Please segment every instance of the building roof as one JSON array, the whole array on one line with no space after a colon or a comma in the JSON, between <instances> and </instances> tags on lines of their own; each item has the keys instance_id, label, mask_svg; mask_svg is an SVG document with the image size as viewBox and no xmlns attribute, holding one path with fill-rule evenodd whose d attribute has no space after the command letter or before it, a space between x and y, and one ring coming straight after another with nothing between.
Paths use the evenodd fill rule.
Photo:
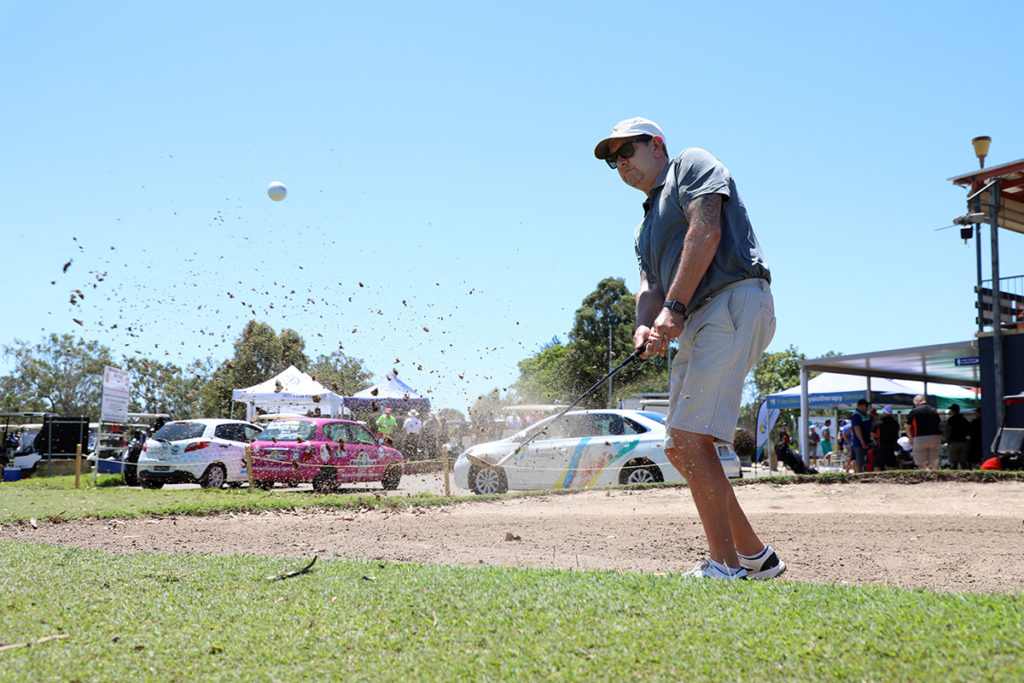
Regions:
<instances>
[{"instance_id":1,"label":"building roof","mask_svg":"<svg viewBox=\"0 0 1024 683\"><path fill-rule=\"evenodd\" d=\"M912 380L977 388L981 384L979 359L976 341L965 341L952 343L803 360L799 364L810 371L828 372L902 380Z\"/></svg>"},{"instance_id":2,"label":"building roof","mask_svg":"<svg viewBox=\"0 0 1024 683\"><path fill-rule=\"evenodd\" d=\"M996 178L1000 179L1001 208L998 218L999 226L1020 233L1024 233L1024 158L1016 161L977 170L950 178L952 183L970 188L970 194L981 191L980 197L982 204L988 204L990 195L989 190L982 190L990 180ZM982 210L987 213L983 206Z\"/></svg>"}]
</instances>

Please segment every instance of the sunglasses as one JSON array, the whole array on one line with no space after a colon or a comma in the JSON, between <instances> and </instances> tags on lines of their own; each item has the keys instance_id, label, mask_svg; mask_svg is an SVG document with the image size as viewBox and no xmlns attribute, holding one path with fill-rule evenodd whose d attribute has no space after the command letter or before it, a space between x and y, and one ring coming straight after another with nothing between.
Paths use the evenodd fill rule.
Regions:
<instances>
[{"instance_id":1,"label":"sunglasses","mask_svg":"<svg viewBox=\"0 0 1024 683\"><path fill-rule=\"evenodd\" d=\"M634 143L645 142L652 140L652 136L648 135L642 135L627 142L619 147L616 152L610 154L605 159L610 168L617 169L617 161L620 157L626 159L631 158L635 153Z\"/></svg>"}]
</instances>

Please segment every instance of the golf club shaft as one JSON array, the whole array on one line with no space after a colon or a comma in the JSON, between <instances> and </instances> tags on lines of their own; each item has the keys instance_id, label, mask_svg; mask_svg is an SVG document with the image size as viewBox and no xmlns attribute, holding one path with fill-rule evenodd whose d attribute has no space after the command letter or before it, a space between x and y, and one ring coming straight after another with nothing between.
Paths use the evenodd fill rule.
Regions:
<instances>
[{"instance_id":1,"label":"golf club shaft","mask_svg":"<svg viewBox=\"0 0 1024 683\"><path fill-rule=\"evenodd\" d=\"M632 353L618 365L611 370L583 393L556 416L555 421L563 416L603 384L622 368L641 356L646 347L646 343Z\"/></svg>"},{"instance_id":2,"label":"golf club shaft","mask_svg":"<svg viewBox=\"0 0 1024 683\"><path fill-rule=\"evenodd\" d=\"M641 356L647 347L646 342L605 375L553 418L549 421L552 424L565 415L618 371ZM532 441L546 430L541 429L535 431L531 436L520 444L511 452L492 466L499 467L523 450ZM486 465L487 463L477 458L470 458L476 465Z\"/></svg>"}]
</instances>

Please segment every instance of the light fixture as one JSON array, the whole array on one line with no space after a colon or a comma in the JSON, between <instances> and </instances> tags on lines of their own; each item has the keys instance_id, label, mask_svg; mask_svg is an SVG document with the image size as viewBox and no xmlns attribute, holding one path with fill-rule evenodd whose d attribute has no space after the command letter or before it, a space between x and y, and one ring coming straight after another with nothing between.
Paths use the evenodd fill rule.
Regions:
<instances>
[{"instance_id":1,"label":"light fixture","mask_svg":"<svg viewBox=\"0 0 1024 683\"><path fill-rule=\"evenodd\" d=\"M972 144L974 148L976 156L978 157L981 168L984 168L984 161L988 154L991 141L990 136L979 136L972 139Z\"/></svg>"}]
</instances>

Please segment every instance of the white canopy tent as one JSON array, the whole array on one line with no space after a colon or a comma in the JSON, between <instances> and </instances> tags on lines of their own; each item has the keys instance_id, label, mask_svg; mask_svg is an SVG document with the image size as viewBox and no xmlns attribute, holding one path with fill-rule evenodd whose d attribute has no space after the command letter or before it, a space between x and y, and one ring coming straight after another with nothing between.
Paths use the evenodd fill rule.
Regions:
<instances>
[{"instance_id":1,"label":"white canopy tent","mask_svg":"<svg viewBox=\"0 0 1024 683\"><path fill-rule=\"evenodd\" d=\"M347 413L342 403L343 397L328 389L307 374L299 370L294 366L290 366L278 375L252 387L233 390L232 400L246 404L246 419L252 421L256 416L257 408L269 413L298 412L304 413L319 408L324 416L338 417Z\"/></svg>"},{"instance_id":2,"label":"white canopy tent","mask_svg":"<svg viewBox=\"0 0 1024 683\"><path fill-rule=\"evenodd\" d=\"M388 408L393 408L400 411L407 411L413 409L424 412L429 411L431 406L429 399L424 398L393 374L387 374L384 381L371 386L343 399L345 407L357 413L366 413L375 412Z\"/></svg>"}]
</instances>

